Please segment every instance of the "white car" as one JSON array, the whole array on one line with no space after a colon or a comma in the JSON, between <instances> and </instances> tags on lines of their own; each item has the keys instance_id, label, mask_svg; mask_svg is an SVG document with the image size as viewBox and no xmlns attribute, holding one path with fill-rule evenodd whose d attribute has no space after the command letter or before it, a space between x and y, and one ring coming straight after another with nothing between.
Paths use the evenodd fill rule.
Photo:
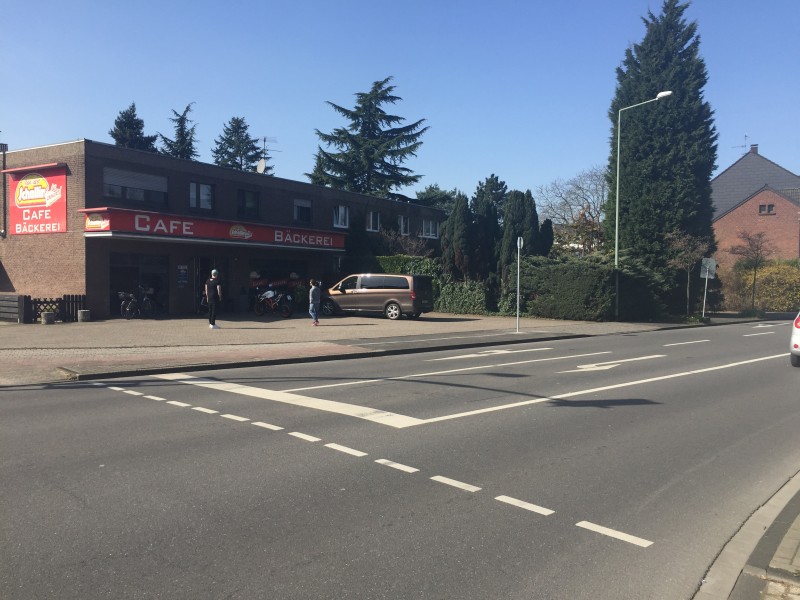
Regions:
<instances>
[{"instance_id":1,"label":"white car","mask_svg":"<svg viewBox=\"0 0 800 600\"><path fill-rule=\"evenodd\" d=\"M790 343L790 361L792 366L796 367L800 367L800 312L793 321L791 338Z\"/></svg>"}]
</instances>

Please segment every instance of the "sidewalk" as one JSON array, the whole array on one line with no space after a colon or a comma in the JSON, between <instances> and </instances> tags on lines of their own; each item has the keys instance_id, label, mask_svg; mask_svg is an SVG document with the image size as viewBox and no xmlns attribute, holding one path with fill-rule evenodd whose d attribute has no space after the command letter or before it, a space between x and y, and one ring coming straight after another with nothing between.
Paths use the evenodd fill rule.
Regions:
<instances>
[{"instance_id":1,"label":"sidewalk","mask_svg":"<svg viewBox=\"0 0 800 600\"><path fill-rule=\"evenodd\" d=\"M669 324L563 321L521 318L518 325L514 317L467 316L431 313L414 320L391 321L380 317L338 317L320 320L320 327L312 327L310 319L302 313L284 321L276 316L261 318L248 314L224 315L217 321L221 329L209 330L206 318L166 318L161 320L117 319L96 322L16 325L0 321L0 391L34 385L163 372L178 372L240 366L276 365L294 362L331 360L469 347L649 331L677 327ZM788 485L757 511L723 550L696 595L696 600L800 600L800 492L800 476L796 476L796 490ZM715 325L753 320L713 317L710 324Z\"/></svg>"}]
</instances>

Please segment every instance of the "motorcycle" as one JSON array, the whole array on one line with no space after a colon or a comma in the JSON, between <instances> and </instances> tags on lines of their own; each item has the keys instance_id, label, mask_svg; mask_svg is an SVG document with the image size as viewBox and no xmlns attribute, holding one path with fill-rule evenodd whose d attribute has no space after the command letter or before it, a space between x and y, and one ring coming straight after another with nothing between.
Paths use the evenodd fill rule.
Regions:
<instances>
[{"instance_id":1,"label":"motorcycle","mask_svg":"<svg viewBox=\"0 0 800 600\"><path fill-rule=\"evenodd\" d=\"M258 294L256 300L254 307L254 311L256 315L261 316L268 312L278 312L282 318L289 318L293 312L292 296L287 292L268 289Z\"/></svg>"}]
</instances>

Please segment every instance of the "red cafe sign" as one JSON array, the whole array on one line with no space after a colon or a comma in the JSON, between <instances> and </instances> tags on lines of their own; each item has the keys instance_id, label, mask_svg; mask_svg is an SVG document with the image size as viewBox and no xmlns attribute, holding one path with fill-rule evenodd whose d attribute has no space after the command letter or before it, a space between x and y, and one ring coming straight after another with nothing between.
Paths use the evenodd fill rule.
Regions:
<instances>
[{"instance_id":1,"label":"red cafe sign","mask_svg":"<svg viewBox=\"0 0 800 600\"><path fill-rule=\"evenodd\" d=\"M67 219L66 168L49 165L6 171L10 176L13 202L9 202L9 234L14 235L62 233L67 232Z\"/></svg>"},{"instance_id":2,"label":"red cafe sign","mask_svg":"<svg viewBox=\"0 0 800 600\"><path fill-rule=\"evenodd\" d=\"M345 234L282 227L236 223L149 212L106 207L80 210L85 214L85 225L84 230L86 234L96 233L101 235L118 233L162 236L174 238L205 240L225 240L275 246L332 249L344 249Z\"/></svg>"}]
</instances>

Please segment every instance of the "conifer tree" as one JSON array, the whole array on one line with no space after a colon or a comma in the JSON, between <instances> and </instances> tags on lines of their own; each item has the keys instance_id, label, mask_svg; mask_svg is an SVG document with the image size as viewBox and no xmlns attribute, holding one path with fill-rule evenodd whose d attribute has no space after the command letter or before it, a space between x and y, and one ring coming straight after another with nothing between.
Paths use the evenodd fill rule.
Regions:
<instances>
[{"instance_id":1,"label":"conifer tree","mask_svg":"<svg viewBox=\"0 0 800 600\"><path fill-rule=\"evenodd\" d=\"M474 273L474 263L473 242L474 232L473 215L469 205L469 200L465 194L460 193L456 196L452 211L442 227L441 239L442 259L443 272L457 280L463 280L471 278Z\"/></svg>"},{"instance_id":2,"label":"conifer tree","mask_svg":"<svg viewBox=\"0 0 800 600\"><path fill-rule=\"evenodd\" d=\"M196 150L196 142L195 138L196 124L189 126L192 121L187 117L191 109L193 102L187 105L182 113L179 113L172 108L173 116L169 120L174 123L175 138L171 139L159 133L162 144L162 153L176 158L189 160L193 160L199 156Z\"/></svg>"},{"instance_id":3,"label":"conifer tree","mask_svg":"<svg viewBox=\"0 0 800 600\"><path fill-rule=\"evenodd\" d=\"M475 271L480 279L485 279L491 274L497 272L497 251L502 235L499 213L505 203L507 191L507 185L493 174L483 182L479 183L472 201L471 207L474 215L475 225L475 237L473 242L475 249Z\"/></svg>"},{"instance_id":4,"label":"conifer tree","mask_svg":"<svg viewBox=\"0 0 800 600\"><path fill-rule=\"evenodd\" d=\"M148 136L144 135L144 121L137 116L135 103L133 101L128 108L120 112L114 123L114 127L109 131L109 135L115 140L115 145L123 147L152 152L158 152L155 143L157 135Z\"/></svg>"},{"instance_id":5,"label":"conifer tree","mask_svg":"<svg viewBox=\"0 0 800 600\"><path fill-rule=\"evenodd\" d=\"M688 5L677 0L664 0L659 16L649 13L643 20L646 31L643 40L626 51L623 63L617 70L617 89L609 111L612 127L609 179L609 196L605 206L605 236L608 241L615 239L615 206L619 200L619 245L621 255L628 253L641 259L658 272L667 273L670 253L664 234L677 232L699 238L713 239L710 177L715 167L717 134L713 122L713 112L702 94L708 78L705 63L700 56L696 22L688 23L683 18ZM656 97L662 91L672 91L671 97L624 111L621 118L619 199L615 196L617 155L616 144L620 110Z\"/></svg>"},{"instance_id":6,"label":"conifer tree","mask_svg":"<svg viewBox=\"0 0 800 600\"><path fill-rule=\"evenodd\" d=\"M355 192L383 197L391 191L417 182L421 177L402 165L409 158L415 156L422 143L419 139L429 127L423 127L424 119L405 126L398 126L406 119L385 112L382 105L395 103L403 99L392 94L396 86L389 85L392 78L376 81L369 92L356 94L356 106L351 110L327 101L326 103L349 121L349 126L337 128L331 133L323 133L317 129L316 133L321 141L332 150L326 151L319 147L315 159L314 173L306 174L312 183Z\"/></svg>"},{"instance_id":7,"label":"conifer tree","mask_svg":"<svg viewBox=\"0 0 800 600\"><path fill-rule=\"evenodd\" d=\"M249 127L243 117L232 117L228 124L224 125L223 132L215 141L216 145L212 152L215 164L225 167L246 171L255 171L258 161L264 156L258 145L258 138L251 138L249 134ZM273 167L267 167L265 173L271 171Z\"/></svg>"},{"instance_id":8,"label":"conifer tree","mask_svg":"<svg viewBox=\"0 0 800 600\"><path fill-rule=\"evenodd\" d=\"M539 221L535 201L529 189L524 193L513 189L507 196L505 203L503 234L499 252L500 272L505 274L505 269L517 261L517 237L523 237L523 244L522 255L535 255L539 253Z\"/></svg>"}]
</instances>

